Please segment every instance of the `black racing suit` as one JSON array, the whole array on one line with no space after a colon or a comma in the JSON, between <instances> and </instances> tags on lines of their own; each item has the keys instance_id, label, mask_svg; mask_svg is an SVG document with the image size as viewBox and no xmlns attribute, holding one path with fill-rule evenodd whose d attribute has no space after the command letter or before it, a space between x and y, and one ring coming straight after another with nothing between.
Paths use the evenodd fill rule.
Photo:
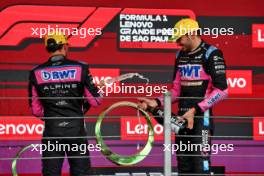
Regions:
<instances>
[{"instance_id":1,"label":"black racing suit","mask_svg":"<svg viewBox=\"0 0 264 176\"><path fill-rule=\"evenodd\" d=\"M178 170L180 174L184 173L184 175L201 174L206 174L210 173L210 151L208 151L208 147L211 143L210 135L213 133L213 120L209 117L211 113L211 109L215 104L224 99L227 95L226 67L222 52L217 48L202 41L198 48L191 52L178 51L176 55L176 60L174 76L173 87L170 91L172 94L172 103L178 101L178 106L179 108L178 115L182 115L193 107L197 110L194 119L194 127L192 130L186 129L180 131L178 136L176 136L176 142L178 145L191 144L202 144L202 150L190 151L177 151ZM156 100L159 106L163 106L163 96L156 98ZM190 97L199 97L202 99L196 98L187 98Z\"/></svg>"},{"instance_id":2,"label":"black racing suit","mask_svg":"<svg viewBox=\"0 0 264 176\"><path fill-rule=\"evenodd\" d=\"M47 62L36 67L30 72L29 81L29 95L30 99L29 103L33 115L39 117L44 117L45 127L43 135L42 143L48 145L65 144L71 148L61 149L58 148L52 151L45 150L42 154L42 172L44 176L60 176L65 153L67 154L70 167L70 173L74 176L90 175L90 168L89 151L83 152L83 149L77 148L79 149L70 150L75 146L88 145L87 139L85 139L86 133L83 115L91 106L95 107L101 104L101 97L98 93L98 88L92 83L92 77L89 72L88 65L80 62L70 60L61 55L57 55L50 58ZM55 159L46 159L49 157L60 157Z\"/></svg>"}]
</instances>

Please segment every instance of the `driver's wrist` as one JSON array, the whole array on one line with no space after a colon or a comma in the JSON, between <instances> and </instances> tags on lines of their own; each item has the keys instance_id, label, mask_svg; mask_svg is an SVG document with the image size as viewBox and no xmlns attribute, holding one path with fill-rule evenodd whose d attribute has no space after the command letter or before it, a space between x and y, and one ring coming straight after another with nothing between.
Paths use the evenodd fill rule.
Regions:
<instances>
[{"instance_id":1,"label":"driver's wrist","mask_svg":"<svg viewBox=\"0 0 264 176\"><path fill-rule=\"evenodd\" d=\"M192 107L194 108L191 108L192 113L195 114L196 114L196 108Z\"/></svg>"},{"instance_id":2,"label":"driver's wrist","mask_svg":"<svg viewBox=\"0 0 264 176\"><path fill-rule=\"evenodd\" d=\"M154 99L154 100L156 103L156 107L160 107L161 105L161 103L159 99L157 98Z\"/></svg>"},{"instance_id":3,"label":"driver's wrist","mask_svg":"<svg viewBox=\"0 0 264 176\"><path fill-rule=\"evenodd\" d=\"M195 110L195 114L200 114L202 111L199 105L197 104L195 104L192 108L196 109Z\"/></svg>"},{"instance_id":4,"label":"driver's wrist","mask_svg":"<svg viewBox=\"0 0 264 176\"><path fill-rule=\"evenodd\" d=\"M152 101L151 106L147 104L147 108L146 109L151 112L152 112L158 107L158 103L154 100L152 100L153 102Z\"/></svg>"}]
</instances>

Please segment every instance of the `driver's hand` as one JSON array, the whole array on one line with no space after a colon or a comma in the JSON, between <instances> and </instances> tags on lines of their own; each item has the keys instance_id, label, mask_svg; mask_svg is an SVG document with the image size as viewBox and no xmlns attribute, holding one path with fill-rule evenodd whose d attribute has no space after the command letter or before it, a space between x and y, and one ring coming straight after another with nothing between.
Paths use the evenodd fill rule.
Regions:
<instances>
[{"instance_id":1,"label":"driver's hand","mask_svg":"<svg viewBox=\"0 0 264 176\"><path fill-rule=\"evenodd\" d=\"M187 128L192 129L193 129L194 122L194 118L196 111L194 108L192 108L184 114L181 118L182 119L186 119L188 123L187 126Z\"/></svg>"},{"instance_id":2,"label":"driver's hand","mask_svg":"<svg viewBox=\"0 0 264 176\"><path fill-rule=\"evenodd\" d=\"M145 110L149 107L152 108L156 108L158 105L156 101L157 100L152 99L142 98L138 98L139 102L138 103L138 107L144 110Z\"/></svg>"}]
</instances>

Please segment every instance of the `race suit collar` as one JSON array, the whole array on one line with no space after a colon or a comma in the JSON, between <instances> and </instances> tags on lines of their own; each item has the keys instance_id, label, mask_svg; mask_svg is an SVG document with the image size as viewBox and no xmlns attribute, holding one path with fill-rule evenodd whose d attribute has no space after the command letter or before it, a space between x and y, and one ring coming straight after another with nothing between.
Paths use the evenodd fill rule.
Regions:
<instances>
[{"instance_id":1,"label":"race suit collar","mask_svg":"<svg viewBox=\"0 0 264 176\"><path fill-rule=\"evenodd\" d=\"M61 55L54 55L49 58L49 61L54 62L60 61L65 59L65 56L60 54Z\"/></svg>"},{"instance_id":2,"label":"race suit collar","mask_svg":"<svg viewBox=\"0 0 264 176\"><path fill-rule=\"evenodd\" d=\"M196 48L192 51L187 54L190 55L195 53L199 51L200 51L201 47L204 46L204 42L202 39L198 47Z\"/></svg>"}]
</instances>

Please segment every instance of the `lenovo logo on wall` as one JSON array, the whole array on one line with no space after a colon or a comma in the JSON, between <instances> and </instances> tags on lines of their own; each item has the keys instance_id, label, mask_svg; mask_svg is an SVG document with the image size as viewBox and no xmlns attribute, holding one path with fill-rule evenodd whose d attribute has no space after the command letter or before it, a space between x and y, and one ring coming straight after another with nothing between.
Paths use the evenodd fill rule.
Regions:
<instances>
[{"instance_id":1,"label":"lenovo logo on wall","mask_svg":"<svg viewBox=\"0 0 264 176\"><path fill-rule=\"evenodd\" d=\"M228 90L229 94L251 94L252 92L252 71L250 70L227 70L227 76Z\"/></svg>"},{"instance_id":2,"label":"lenovo logo on wall","mask_svg":"<svg viewBox=\"0 0 264 176\"><path fill-rule=\"evenodd\" d=\"M121 117L121 140L147 140L148 136L148 126L146 122L145 118L141 117L142 118L136 117ZM153 126L154 132L154 136L155 140L163 140L164 138L164 132L163 134L164 129L162 125L157 123L155 119L151 118L151 121Z\"/></svg>"},{"instance_id":3,"label":"lenovo logo on wall","mask_svg":"<svg viewBox=\"0 0 264 176\"><path fill-rule=\"evenodd\" d=\"M262 117L263 118L257 117L256 116L253 120L253 136L254 140L264 140L264 118Z\"/></svg>"},{"instance_id":4,"label":"lenovo logo on wall","mask_svg":"<svg viewBox=\"0 0 264 176\"><path fill-rule=\"evenodd\" d=\"M253 24L252 27L252 47L257 48L264 48L264 24Z\"/></svg>"},{"instance_id":5,"label":"lenovo logo on wall","mask_svg":"<svg viewBox=\"0 0 264 176\"><path fill-rule=\"evenodd\" d=\"M1 118L0 116L0 140L37 140L41 139L42 133L44 129L44 123L40 120L35 117L29 116L12 116L6 117L2 116Z\"/></svg>"},{"instance_id":6,"label":"lenovo logo on wall","mask_svg":"<svg viewBox=\"0 0 264 176\"><path fill-rule=\"evenodd\" d=\"M119 76L120 74L120 69L102 69L92 68L94 69L90 69L90 71L93 76L93 82L96 86L97 85L102 81L105 81ZM108 96L110 94L115 92L111 91L115 85L119 86L119 82L115 82L115 83L106 84L106 86L100 87L98 93L100 93L104 95L104 96Z\"/></svg>"},{"instance_id":7,"label":"lenovo logo on wall","mask_svg":"<svg viewBox=\"0 0 264 176\"><path fill-rule=\"evenodd\" d=\"M91 75L93 75L93 82L94 84L98 84L103 80L105 81L111 79L120 75L120 69L108 69L94 68L90 68Z\"/></svg>"}]
</instances>

